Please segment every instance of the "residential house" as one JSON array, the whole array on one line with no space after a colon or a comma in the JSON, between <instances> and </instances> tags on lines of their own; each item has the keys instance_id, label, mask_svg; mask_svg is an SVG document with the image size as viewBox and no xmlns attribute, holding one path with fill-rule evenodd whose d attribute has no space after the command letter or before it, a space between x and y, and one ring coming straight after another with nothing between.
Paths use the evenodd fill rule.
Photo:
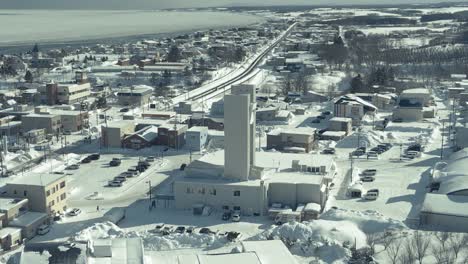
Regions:
<instances>
[{"instance_id":1,"label":"residential house","mask_svg":"<svg viewBox=\"0 0 468 264\"><path fill-rule=\"evenodd\" d=\"M123 148L129 148L137 150L144 148L149 147L155 144L157 140L158 134L158 128L155 126L147 126L140 130L135 132L135 133L128 135L122 140L122 144Z\"/></svg>"},{"instance_id":2,"label":"residential house","mask_svg":"<svg viewBox=\"0 0 468 264\"><path fill-rule=\"evenodd\" d=\"M185 139L186 131L188 130L188 126L184 124L168 124L158 127L158 133L157 144L160 145L169 146L169 147L178 149L185 145Z\"/></svg>"}]
</instances>

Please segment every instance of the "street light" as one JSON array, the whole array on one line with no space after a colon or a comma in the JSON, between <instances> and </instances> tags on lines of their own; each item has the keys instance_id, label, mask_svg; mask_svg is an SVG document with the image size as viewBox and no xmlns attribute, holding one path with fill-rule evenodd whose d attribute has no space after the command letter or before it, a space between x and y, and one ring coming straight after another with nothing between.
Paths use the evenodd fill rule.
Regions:
<instances>
[{"instance_id":1,"label":"street light","mask_svg":"<svg viewBox=\"0 0 468 264\"><path fill-rule=\"evenodd\" d=\"M152 208L152 190L151 181L149 180L145 182L148 183L149 187L149 199L150 205L149 210L153 209Z\"/></svg>"}]
</instances>

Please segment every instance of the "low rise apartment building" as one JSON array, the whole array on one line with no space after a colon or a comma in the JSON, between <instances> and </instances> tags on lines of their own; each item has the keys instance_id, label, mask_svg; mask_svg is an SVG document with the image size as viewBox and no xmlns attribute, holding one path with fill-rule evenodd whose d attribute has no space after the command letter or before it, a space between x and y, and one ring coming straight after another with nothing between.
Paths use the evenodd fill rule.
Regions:
<instances>
[{"instance_id":1,"label":"low rise apartment building","mask_svg":"<svg viewBox=\"0 0 468 264\"><path fill-rule=\"evenodd\" d=\"M44 86L39 88L38 91L40 93L41 101L42 103L50 105L63 104L68 104L68 105L83 101L88 98L91 94L91 84L86 82L87 83L49 83Z\"/></svg>"},{"instance_id":2,"label":"low rise apartment building","mask_svg":"<svg viewBox=\"0 0 468 264\"><path fill-rule=\"evenodd\" d=\"M16 179L5 185L5 190L4 197L19 198L28 199L29 203L29 207L31 211L45 213L49 215L53 215L57 213L63 213L67 208L67 193L66 175L45 173L41 174L33 173L28 173L28 174Z\"/></svg>"},{"instance_id":3,"label":"low rise apartment building","mask_svg":"<svg viewBox=\"0 0 468 264\"><path fill-rule=\"evenodd\" d=\"M151 97L153 93L153 88L151 87L130 87L132 88L123 89L118 91L117 93L118 103L121 105L134 105L138 106L149 103Z\"/></svg>"},{"instance_id":4,"label":"low rise apartment building","mask_svg":"<svg viewBox=\"0 0 468 264\"><path fill-rule=\"evenodd\" d=\"M267 149L274 149L287 152L303 152L307 153L311 151L314 147L315 141L315 136L316 130L312 128L297 128L290 130L285 130L277 129L272 131L267 134Z\"/></svg>"},{"instance_id":5,"label":"low rise apartment building","mask_svg":"<svg viewBox=\"0 0 468 264\"><path fill-rule=\"evenodd\" d=\"M51 114L40 114L35 113L26 115L21 118L23 130L25 132L38 129L45 129L47 134L53 134L60 133L62 127L61 118L59 115Z\"/></svg>"},{"instance_id":6,"label":"low rise apartment building","mask_svg":"<svg viewBox=\"0 0 468 264\"><path fill-rule=\"evenodd\" d=\"M118 122L112 122L108 124L101 127L101 144L105 147L118 148L122 148L122 141L125 137L127 135L133 134L135 129L135 123L132 121L120 121Z\"/></svg>"}]
</instances>

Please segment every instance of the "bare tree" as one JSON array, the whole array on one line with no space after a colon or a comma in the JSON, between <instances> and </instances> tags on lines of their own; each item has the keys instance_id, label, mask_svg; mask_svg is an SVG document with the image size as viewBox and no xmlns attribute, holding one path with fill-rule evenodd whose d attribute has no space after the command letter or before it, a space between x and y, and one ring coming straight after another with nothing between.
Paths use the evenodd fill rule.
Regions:
<instances>
[{"instance_id":1,"label":"bare tree","mask_svg":"<svg viewBox=\"0 0 468 264\"><path fill-rule=\"evenodd\" d=\"M458 259L459 255L462 250L462 249L467 247L468 238L468 234L454 233L449 237L449 240L447 246L447 250L452 250L452 251L454 255L455 259Z\"/></svg>"},{"instance_id":2,"label":"bare tree","mask_svg":"<svg viewBox=\"0 0 468 264\"><path fill-rule=\"evenodd\" d=\"M388 250L387 249L392 243L394 239L395 241L395 239L392 235L388 234L384 234L383 238L382 239L382 243L384 247L384 250Z\"/></svg>"},{"instance_id":3,"label":"bare tree","mask_svg":"<svg viewBox=\"0 0 468 264\"><path fill-rule=\"evenodd\" d=\"M446 244L449 240L450 236L450 233L446 232L434 232L434 235L444 250L445 250L446 246Z\"/></svg>"},{"instance_id":4,"label":"bare tree","mask_svg":"<svg viewBox=\"0 0 468 264\"><path fill-rule=\"evenodd\" d=\"M366 234L366 240L369 247L373 256L375 253L376 245L377 245L380 239L380 235L377 233L368 233L370 234Z\"/></svg>"},{"instance_id":5,"label":"bare tree","mask_svg":"<svg viewBox=\"0 0 468 264\"><path fill-rule=\"evenodd\" d=\"M416 231L413 235L411 240L412 246L414 249L415 256L419 263L421 264L424 258L427 254L428 249L430 244L430 238L428 235L421 233L423 232Z\"/></svg>"},{"instance_id":6,"label":"bare tree","mask_svg":"<svg viewBox=\"0 0 468 264\"><path fill-rule=\"evenodd\" d=\"M456 259L454 253L453 255L453 251L449 250L444 247L445 244L440 243L440 240L439 243L437 245L433 245L432 248L432 253L438 264L453 264Z\"/></svg>"},{"instance_id":7,"label":"bare tree","mask_svg":"<svg viewBox=\"0 0 468 264\"><path fill-rule=\"evenodd\" d=\"M400 251L402 247L402 243L394 239L387 245L386 252L392 264L394 264L398 263L399 255L400 255Z\"/></svg>"},{"instance_id":8,"label":"bare tree","mask_svg":"<svg viewBox=\"0 0 468 264\"><path fill-rule=\"evenodd\" d=\"M401 264L410 264L414 263L416 258L415 249L411 240L410 238L406 239L404 243L403 250L400 255L399 258Z\"/></svg>"}]
</instances>

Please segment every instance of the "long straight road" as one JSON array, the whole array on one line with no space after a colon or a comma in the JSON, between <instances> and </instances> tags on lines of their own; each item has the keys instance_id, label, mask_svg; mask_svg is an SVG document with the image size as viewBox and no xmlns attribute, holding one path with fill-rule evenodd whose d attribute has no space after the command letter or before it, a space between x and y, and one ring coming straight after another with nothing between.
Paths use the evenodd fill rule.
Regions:
<instances>
[{"instance_id":1,"label":"long straight road","mask_svg":"<svg viewBox=\"0 0 468 264\"><path fill-rule=\"evenodd\" d=\"M294 23L275 40L271 42L268 46L264 47L261 52L250 58L236 69L232 72L224 76L198 88L187 93L179 96L172 99L172 104L175 105L183 101L195 101L203 99L201 98L207 99L207 97L213 96L218 92L223 92L228 89L230 85L241 83L245 79L262 63L264 59L282 40L288 36L297 24L298 23Z\"/></svg>"}]
</instances>

